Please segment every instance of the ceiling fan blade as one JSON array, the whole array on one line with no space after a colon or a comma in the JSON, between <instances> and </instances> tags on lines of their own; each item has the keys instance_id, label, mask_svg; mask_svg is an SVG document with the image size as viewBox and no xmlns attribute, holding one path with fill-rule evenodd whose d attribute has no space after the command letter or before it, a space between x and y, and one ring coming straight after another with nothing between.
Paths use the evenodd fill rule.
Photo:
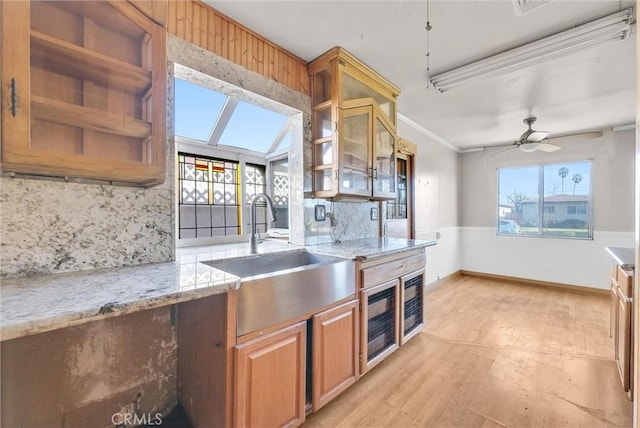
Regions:
<instances>
[{"instance_id":1,"label":"ceiling fan blade","mask_svg":"<svg viewBox=\"0 0 640 428\"><path fill-rule=\"evenodd\" d=\"M495 153L489 156L491 159L491 157L495 157L509 152L514 150L518 148L517 144L516 146L515 144L514 146L506 150L500 151L502 152Z\"/></svg>"},{"instance_id":2,"label":"ceiling fan blade","mask_svg":"<svg viewBox=\"0 0 640 428\"><path fill-rule=\"evenodd\" d=\"M603 133L602 131L598 131L594 132L579 133L563 135L555 137L548 138L548 140L555 142L553 143L559 142L576 140L580 140L597 138L602 137Z\"/></svg>"},{"instance_id":3,"label":"ceiling fan blade","mask_svg":"<svg viewBox=\"0 0 640 428\"><path fill-rule=\"evenodd\" d=\"M545 152L554 152L561 149L561 147L554 144L548 143L543 143L545 142L538 144L537 150Z\"/></svg>"}]
</instances>

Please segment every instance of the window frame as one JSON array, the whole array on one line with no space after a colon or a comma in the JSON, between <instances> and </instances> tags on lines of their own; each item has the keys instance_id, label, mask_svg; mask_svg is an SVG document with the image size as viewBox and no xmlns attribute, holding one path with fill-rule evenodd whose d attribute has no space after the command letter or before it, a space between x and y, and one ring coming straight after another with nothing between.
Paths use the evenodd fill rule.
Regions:
<instances>
[{"instance_id":1,"label":"window frame","mask_svg":"<svg viewBox=\"0 0 640 428\"><path fill-rule=\"evenodd\" d=\"M496 221L495 225L496 231L496 235L502 237L524 237L554 239L589 240L594 240L594 198L593 194L594 184L594 159L583 159L581 160L570 160L541 163L496 167ZM552 165L575 164L579 163L589 163L589 189L588 200L586 208L587 211L586 216L588 220L588 236L562 236L546 234L544 232L543 220L545 212L544 193L544 169ZM543 203L538 203L538 227L539 233L529 233L525 234L515 233L500 232L499 224L500 220L500 170L515 169L518 168L538 168L538 194L539 200Z\"/></svg>"},{"instance_id":2,"label":"window frame","mask_svg":"<svg viewBox=\"0 0 640 428\"><path fill-rule=\"evenodd\" d=\"M241 171L240 195L242 199L239 222L242 235L190 238L180 238L179 192L175 192L174 211L174 240L176 248L239 242L247 242L251 233L250 220L250 205L245 200L247 193L246 168L248 163L265 168L266 193L271 196L270 167L272 159L285 157L290 160L294 134L301 142L303 138L302 126L303 120L303 112L287 105L244 89L203 72L178 63L174 63L172 83L179 79L226 96L226 101L218 114L211 112L216 118L207 141L176 135L173 128L175 165L178 165L177 153L183 153L233 162L237 162ZM246 148L221 144L219 140L226 129L229 120L239 101L254 105L288 117L265 154ZM289 185L289 204L288 208L289 230L291 230L291 213L292 189ZM173 179L176 186L180 182L176 167L176 174ZM264 208L268 220L270 216ZM287 144L282 143L289 137Z\"/></svg>"}]
</instances>

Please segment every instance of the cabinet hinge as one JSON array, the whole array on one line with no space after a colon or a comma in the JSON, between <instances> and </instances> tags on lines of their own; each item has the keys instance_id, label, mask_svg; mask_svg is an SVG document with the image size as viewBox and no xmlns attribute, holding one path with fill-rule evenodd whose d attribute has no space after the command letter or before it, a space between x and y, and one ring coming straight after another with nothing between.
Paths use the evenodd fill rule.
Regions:
<instances>
[{"instance_id":1,"label":"cabinet hinge","mask_svg":"<svg viewBox=\"0 0 640 428\"><path fill-rule=\"evenodd\" d=\"M335 132L337 133L339 129L339 123L337 120L335 123Z\"/></svg>"}]
</instances>

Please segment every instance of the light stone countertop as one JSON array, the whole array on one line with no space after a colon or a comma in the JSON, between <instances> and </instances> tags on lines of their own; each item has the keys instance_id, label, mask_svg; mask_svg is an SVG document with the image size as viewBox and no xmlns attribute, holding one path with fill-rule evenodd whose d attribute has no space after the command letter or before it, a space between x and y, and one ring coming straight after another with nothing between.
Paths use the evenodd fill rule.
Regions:
<instances>
[{"instance_id":1,"label":"light stone countertop","mask_svg":"<svg viewBox=\"0 0 640 428\"><path fill-rule=\"evenodd\" d=\"M355 259L359 261L368 261L417 248L423 248L436 245L436 241L418 240L413 240L394 238L368 238L364 239L352 240L337 243L319 244L306 247L309 251Z\"/></svg>"},{"instance_id":2,"label":"light stone countertop","mask_svg":"<svg viewBox=\"0 0 640 428\"><path fill-rule=\"evenodd\" d=\"M240 278L209 266L200 262L249 256L249 244L239 243L177 249L176 261L135 266L28 277L3 279L0 288L0 340L7 340L81 324L87 322L164 306L226 292L240 287ZM435 245L435 241L423 241L389 238L385 239L371 238L328 244L314 245L303 247L276 240L267 240L259 245L259 254L299 249L359 260L369 260L408 250Z\"/></svg>"},{"instance_id":3,"label":"light stone countertop","mask_svg":"<svg viewBox=\"0 0 640 428\"><path fill-rule=\"evenodd\" d=\"M618 265L620 265L622 269L631 270L635 269L635 251L633 248L615 247L605 247L605 249Z\"/></svg>"},{"instance_id":4,"label":"light stone countertop","mask_svg":"<svg viewBox=\"0 0 640 428\"><path fill-rule=\"evenodd\" d=\"M163 306L226 292L239 287L240 278L206 265L201 261L249 256L249 243L239 243L211 246L195 247L177 250L177 261L141 265L137 266L74 272L40 276L3 279L0 286L0 340L6 340L76 325L87 322ZM267 241L259 245L259 254L301 248L278 241Z\"/></svg>"}]
</instances>

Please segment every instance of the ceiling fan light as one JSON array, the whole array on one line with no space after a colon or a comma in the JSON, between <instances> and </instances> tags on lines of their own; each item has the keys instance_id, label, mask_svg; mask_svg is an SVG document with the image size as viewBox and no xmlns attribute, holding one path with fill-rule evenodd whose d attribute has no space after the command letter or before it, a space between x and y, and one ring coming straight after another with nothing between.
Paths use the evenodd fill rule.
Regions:
<instances>
[{"instance_id":1,"label":"ceiling fan light","mask_svg":"<svg viewBox=\"0 0 640 428\"><path fill-rule=\"evenodd\" d=\"M558 150L560 150L560 146L550 143L544 143L544 142L539 144L538 149L538 150L546 152L554 152Z\"/></svg>"},{"instance_id":2,"label":"ceiling fan light","mask_svg":"<svg viewBox=\"0 0 640 428\"><path fill-rule=\"evenodd\" d=\"M526 140L527 141L539 142L546 138L549 134L549 132L545 131L534 131L529 134L529 135Z\"/></svg>"},{"instance_id":3,"label":"ceiling fan light","mask_svg":"<svg viewBox=\"0 0 640 428\"><path fill-rule=\"evenodd\" d=\"M520 149L524 152L532 152L538 149L538 147L542 144L537 142L531 142L533 143L528 143L520 145Z\"/></svg>"}]
</instances>

